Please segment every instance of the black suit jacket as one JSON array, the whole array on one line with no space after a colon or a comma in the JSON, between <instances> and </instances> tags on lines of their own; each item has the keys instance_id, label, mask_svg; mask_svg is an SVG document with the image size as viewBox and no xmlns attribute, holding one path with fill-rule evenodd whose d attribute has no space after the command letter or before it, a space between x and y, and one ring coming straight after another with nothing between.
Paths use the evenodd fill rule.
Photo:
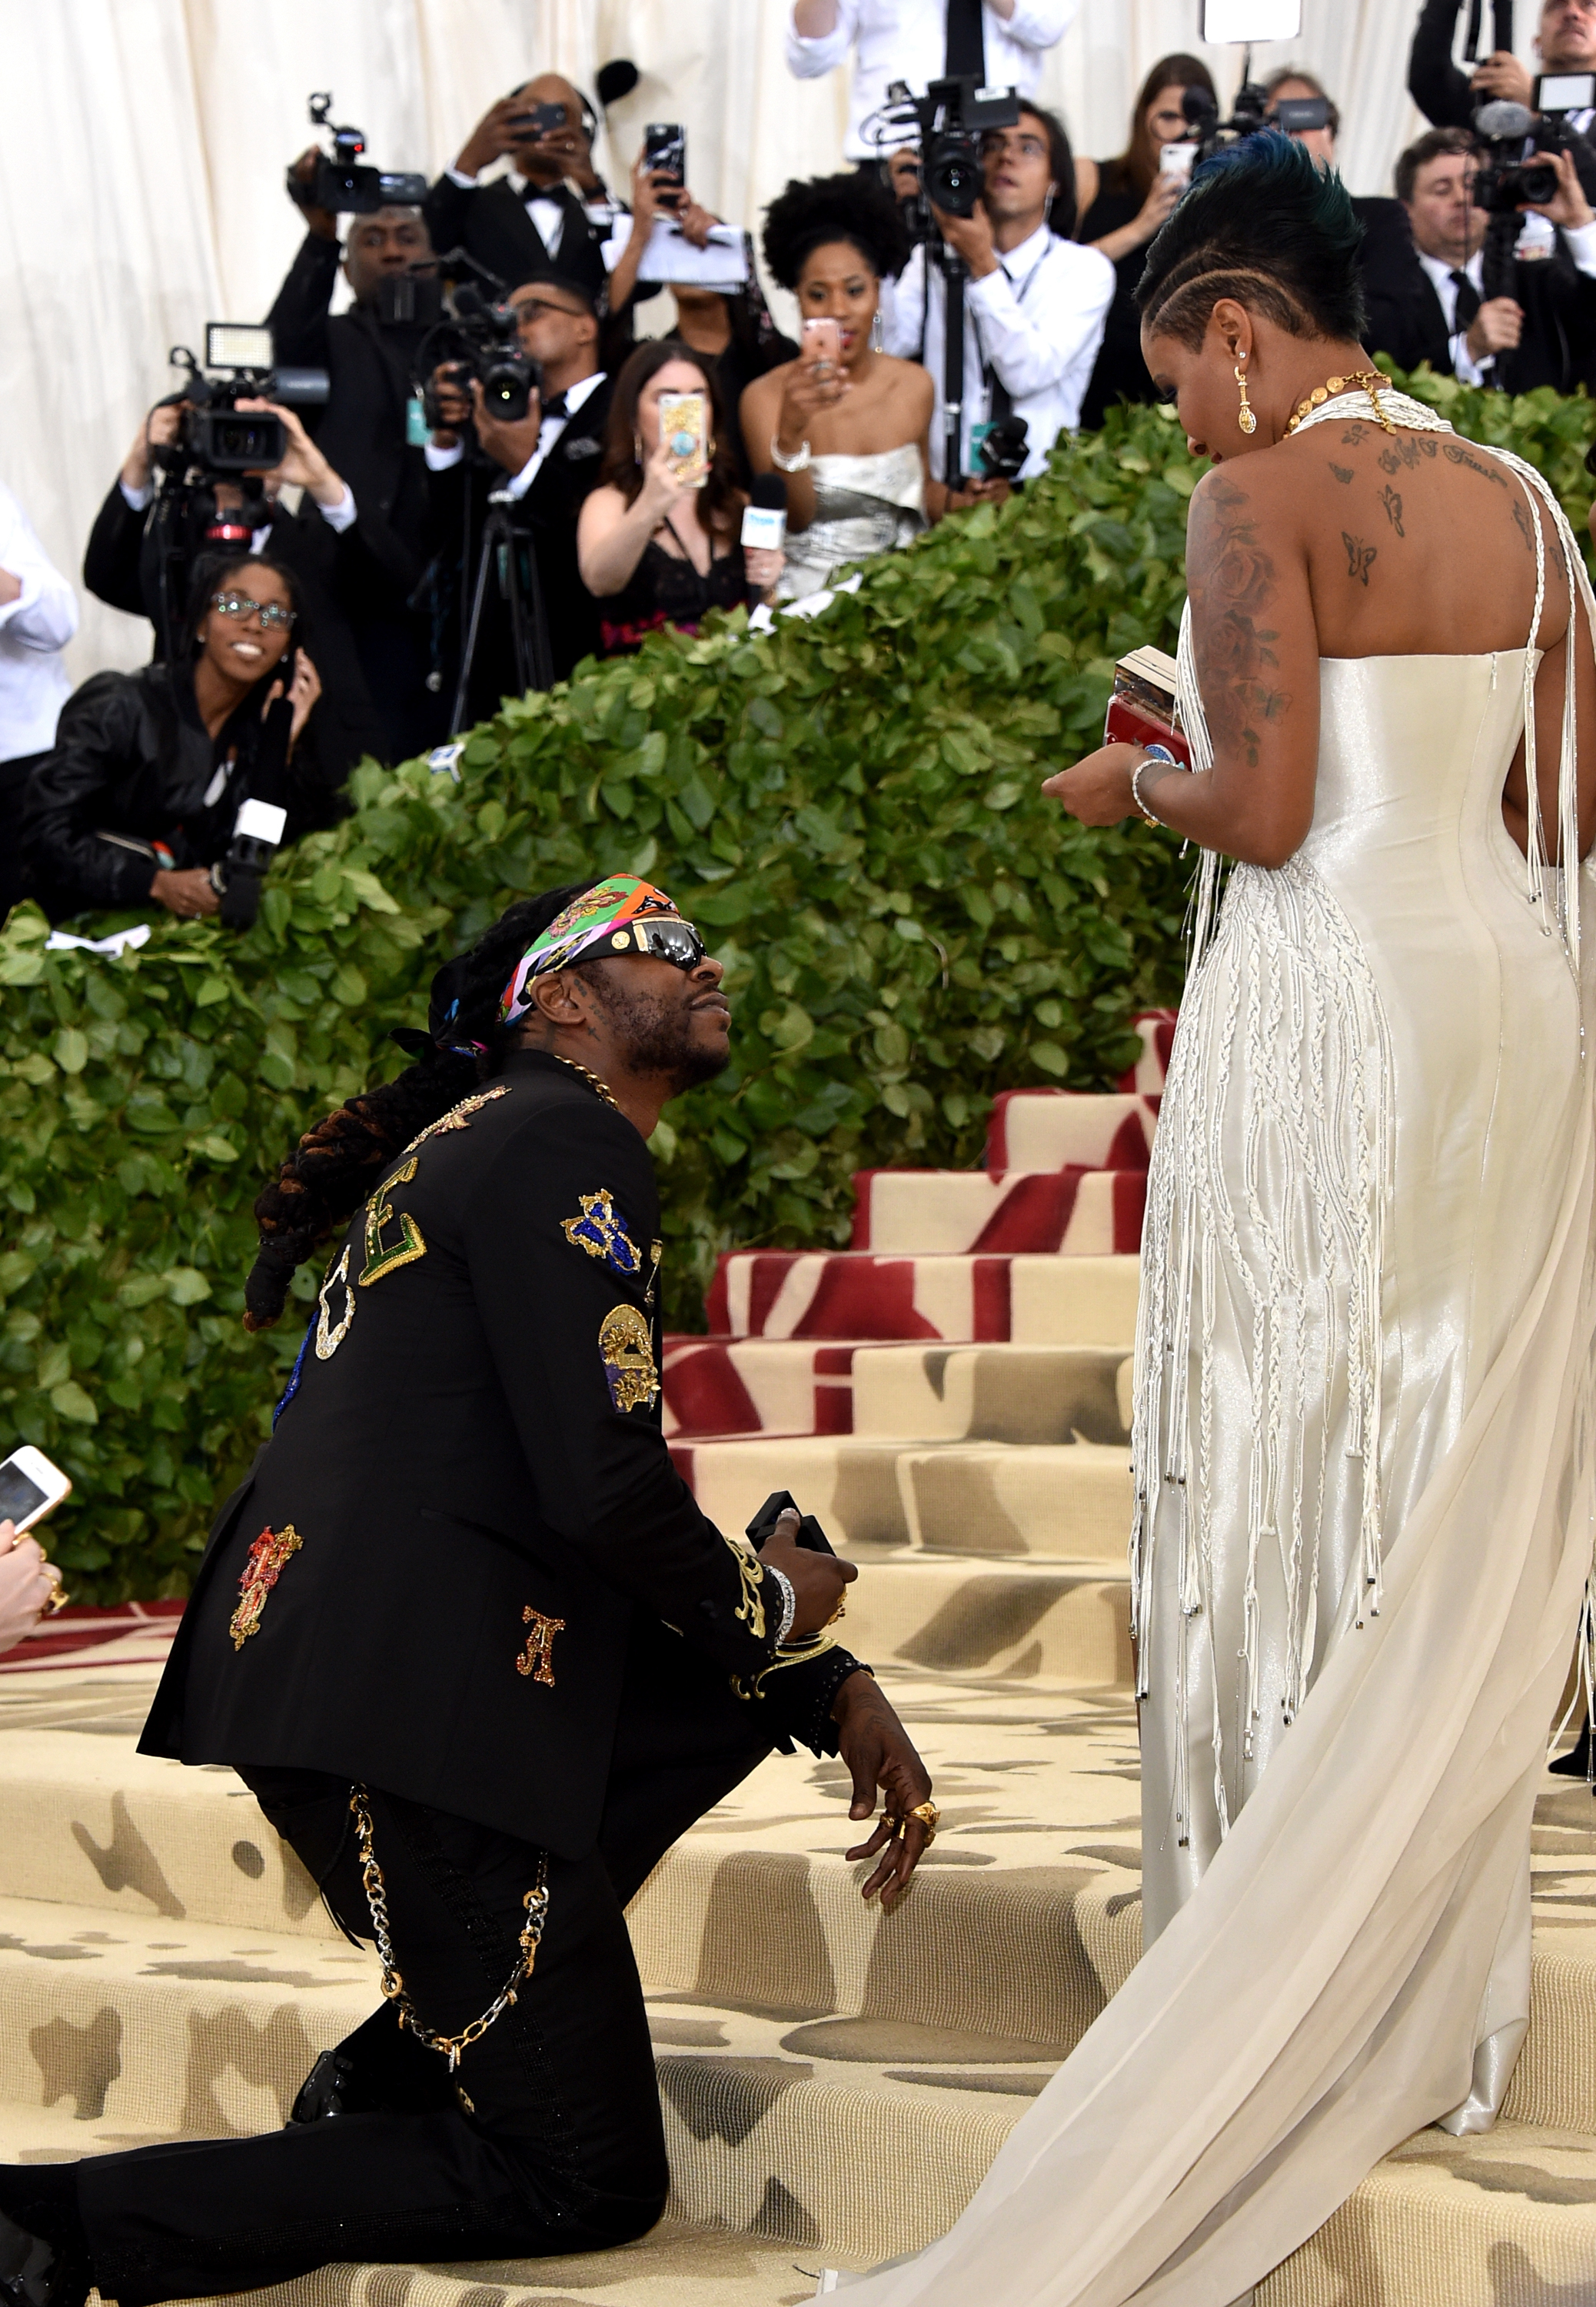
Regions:
<instances>
[{"instance_id":1,"label":"black suit jacket","mask_svg":"<svg viewBox=\"0 0 1596 2307\"><path fill-rule=\"evenodd\" d=\"M615 387L607 375L568 423L525 496L509 510L516 527L527 537L535 554L549 635L552 677L567 679L576 665L600 648L600 605L582 583L576 554L576 521L582 504L598 481L604 433ZM480 538L489 495L508 478L499 467L465 460L431 477L433 539L440 560L451 562L460 597L467 606L475 565L475 540ZM479 720L494 713L502 697L518 691L507 612L491 574L482 640L477 653L469 701L469 717ZM457 675L460 617L451 617L451 692ZM459 557L468 505L473 558L464 567Z\"/></svg>"},{"instance_id":2,"label":"black suit jacket","mask_svg":"<svg viewBox=\"0 0 1596 2307\"><path fill-rule=\"evenodd\" d=\"M681 1686L708 1742L756 1753L789 1731L834 1752L829 1710L838 1683L857 1663L835 1648L778 1665L779 1592L745 1541L727 1539L704 1515L670 1462L659 1411L658 1206L652 1162L636 1128L552 1057L520 1051L455 1118L373 1174L377 1188L333 1258L292 1394L249 1479L222 1512L141 1744L187 1762L302 1766L369 1783L573 1857L592 1849L599 1829L635 1642L682 1669Z\"/></svg>"},{"instance_id":3,"label":"black suit jacket","mask_svg":"<svg viewBox=\"0 0 1596 2307\"><path fill-rule=\"evenodd\" d=\"M1411 372L1426 361L1437 374L1453 372L1449 339L1443 308L1414 246L1405 209L1395 200L1360 198L1353 202L1365 228L1359 259L1369 319L1362 340L1370 352L1386 352L1401 370Z\"/></svg>"},{"instance_id":4,"label":"black suit jacket","mask_svg":"<svg viewBox=\"0 0 1596 2307\"><path fill-rule=\"evenodd\" d=\"M555 202L566 214L557 254L551 255L524 201L505 178L465 190L445 174L433 185L422 207L434 247L441 253L459 246L498 278L507 294L526 282L557 274L580 283L595 297L605 288L607 277L602 254L603 236L569 187L563 184L542 196Z\"/></svg>"}]
</instances>

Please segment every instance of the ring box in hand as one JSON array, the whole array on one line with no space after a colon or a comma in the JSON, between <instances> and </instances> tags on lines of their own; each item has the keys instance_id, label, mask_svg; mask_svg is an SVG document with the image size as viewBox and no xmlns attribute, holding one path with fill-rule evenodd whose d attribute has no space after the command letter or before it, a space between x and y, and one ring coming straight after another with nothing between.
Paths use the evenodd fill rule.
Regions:
<instances>
[{"instance_id":1,"label":"ring box in hand","mask_svg":"<svg viewBox=\"0 0 1596 2307\"><path fill-rule=\"evenodd\" d=\"M1117 662L1105 723L1105 743L1128 743L1143 747L1164 745L1183 768L1191 768L1189 742L1181 729L1176 698L1176 666L1174 659L1156 648L1145 645Z\"/></svg>"}]
</instances>

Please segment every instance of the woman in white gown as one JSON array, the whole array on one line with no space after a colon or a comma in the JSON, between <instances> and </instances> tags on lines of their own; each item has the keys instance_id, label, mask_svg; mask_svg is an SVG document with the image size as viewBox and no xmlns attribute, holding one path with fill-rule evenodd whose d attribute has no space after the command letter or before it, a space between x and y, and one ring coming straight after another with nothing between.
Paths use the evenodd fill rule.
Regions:
<instances>
[{"instance_id":1,"label":"woman in white gown","mask_svg":"<svg viewBox=\"0 0 1596 2307\"><path fill-rule=\"evenodd\" d=\"M1225 2307L1303 2243L1389 2149L1429 2123L1481 2129L1492 2120L1528 2021L1528 1835L1549 1730L1575 1641L1592 1548L1593 1106L1584 1033L1594 956L1578 918L1596 812L1596 682L1590 587L1556 502L1529 467L1467 442L1376 376L1358 344L1357 228L1344 193L1284 138L1266 136L1208 164L1153 247L1140 292L1148 361L1211 471L1192 497L1181 665L1193 773L1111 746L1048 784L1075 816L1105 825L1140 809L1205 849L1197 942L1155 1149L1144 1255L1134 1443L1148 1950L1134 1974L1012 2133L962 2220L927 2252L859 2284L860 2307ZM1237 860L1216 915L1216 852Z\"/></svg>"}]
</instances>

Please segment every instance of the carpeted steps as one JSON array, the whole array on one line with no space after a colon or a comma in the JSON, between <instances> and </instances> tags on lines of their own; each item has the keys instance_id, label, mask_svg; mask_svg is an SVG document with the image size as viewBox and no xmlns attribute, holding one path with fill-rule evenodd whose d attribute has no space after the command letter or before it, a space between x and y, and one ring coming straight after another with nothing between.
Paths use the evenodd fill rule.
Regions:
<instances>
[{"instance_id":1,"label":"carpeted steps","mask_svg":"<svg viewBox=\"0 0 1596 2307\"><path fill-rule=\"evenodd\" d=\"M1137 1262L1125 1244L1079 1256L1079 1214L1139 1191L1167 1051L1167 1020L1147 1020L1140 1064L1113 1100L1023 1092L997 1102L985 1174L868 1178L867 1245L849 1253L755 1252L721 1268L720 1337L671 1342L664 1377L673 1452L716 1519L739 1528L771 1488L790 1488L861 1565L845 1633L879 1670L933 1768L944 1826L905 1908L889 1918L859 1901L840 1764L773 1756L668 1856L629 1912L654 2036L675 2189L668 2225L640 2246L578 2261L453 2269L333 2268L271 2296L277 2307L768 2307L812 2296L815 2271L916 2249L956 2217L1010 2127L1133 1965L1139 1948L1138 1775L1125 1607L1129 1383ZM141 1761L131 1752L165 1626L102 1626L100 1650L73 1652L71 1620L0 1668L0 2156L61 2157L175 2135L222 2135L280 2122L315 2051L372 2006L371 1958L345 1944L232 1774ZM1573 2307L1596 2298L1596 1808L1580 1786L1549 1780L1537 1815L1534 2013L1504 2123L1480 2140L1423 2133L1387 2159L1327 2227L1259 2288L1257 2307ZM1071 1214L1047 1248L977 1248L1016 1179Z\"/></svg>"}]
</instances>

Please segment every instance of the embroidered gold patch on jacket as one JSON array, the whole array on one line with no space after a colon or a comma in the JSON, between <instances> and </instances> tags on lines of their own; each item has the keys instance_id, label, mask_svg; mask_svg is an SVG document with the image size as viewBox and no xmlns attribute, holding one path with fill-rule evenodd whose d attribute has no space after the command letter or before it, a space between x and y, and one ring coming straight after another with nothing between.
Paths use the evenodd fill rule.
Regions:
<instances>
[{"instance_id":1,"label":"embroidered gold patch on jacket","mask_svg":"<svg viewBox=\"0 0 1596 2307\"><path fill-rule=\"evenodd\" d=\"M601 1188L595 1193L580 1195L580 1215L561 1222L561 1228L568 1240L627 1278L642 1272L643 1259L615 1208L610 1189Z\"/></svg>"},{"instance_id":2,"label":"embroidered gold patch on jacket","mask_svg":"<svg viewBox=\"0 0 1596 2307\"><path fill-rule=\"evenodd\" d=\"M431 1138L438 1135L453 1133L469 1128L471 1118L490 1103L509 1094L509 1085L500 1084L486 1090L469 1095L437 1120L422 1130L405 1148L405 1154L413 1154Z\"/></svg>"},{"instance_id":3,"label":"embroidered gold patch on jacket","mask_svg":"<svg viewBox=\"0 0 1596 2307\"><path fill-rule=\"evenodd\" d=\"M659 1378L649 1326L642 1314L629 1303L615 1307L605 1317L599 1333L599 1346L613 1404L619 1411L628 1411L638 1407L652 1408L660 1394Z\"/></svg>"},{"instance_id":4,"label":"embroidered gold patch on jacket","mask_svg":"<svg viewBox=\"0 0 1596 2307\"><path fill-rule=\"evenodd\" d=\"M552 1687L556 1682L551 1664L551 1653L554 1636L565 1629L566 1621L539 1612L529 1605L523 1611L523 1621L532 1628L526 1638L524 1651L516 1660L517 1673Z\"/></svg>"},{"instance_id":5,"label":"embroidered gold patch on jacket","mask_svg":"<svg viewBox=\"0 0 1596 2307\"><path fill-rule=\"evenodd\" d=\"M734 1614L736 1618L747 1624L750 1632L756 1640L764 1640L766 1625L763 1592L764 1576L764 1568L750 1543L746 1539L734 1534L726 1536L724 1540L736 1561L741 1582L742 1599Z\"/></svg>"},{"instance_id":6,"label":"embroidered gold patch on jacket","mask_svg":"<svg viewBox=\"0 0 1596 2307\"><path fill-rule=\"evenodd\" d=\"M355 1299L348 1277L350 1249L346 1242L337 1261L329 1269L318 1293L319 1308L314 1340L317 1359L330 1359L351 1329L355 1309ZM344 1295L344 1312L336 1324L331 1319L330 1292L341 1286Z\"/></svg>"},{"instance_id":7,"label":"embroidered gold patch on jacket","mask_svg":"<svg viewBox=\"0 0 1596 2307\"><path fill-rule=\"evenodd\" d=\"M290 1557L302 1548L303 1540L291 1523L277 1533L268 1527L252 1545L239 1582L241 1599L231 1618L229 1628L236 1651L242 1650L245 1641L258 1631L267 1599Z\"/></svg>"},{"instance_id":8,"label":"embroidered gold patch on jacket","mask_svg":"<svg viewBox=\"0 0 1596 2307\"><path fill-rule=\"evenodd\" d=\"M417 1222L408 1213L398 1213L399 1235L397 1241L384 1242L383 1231L394 1222L396 1214L388 1196L394 1188L414 1179L418 1165L414 1156L405 1162L382 1184L367 1205L365 1215L365 1263L359 1279L363 1287L427 1255L427 1246Z\"/></svg>"}]
</instances>

